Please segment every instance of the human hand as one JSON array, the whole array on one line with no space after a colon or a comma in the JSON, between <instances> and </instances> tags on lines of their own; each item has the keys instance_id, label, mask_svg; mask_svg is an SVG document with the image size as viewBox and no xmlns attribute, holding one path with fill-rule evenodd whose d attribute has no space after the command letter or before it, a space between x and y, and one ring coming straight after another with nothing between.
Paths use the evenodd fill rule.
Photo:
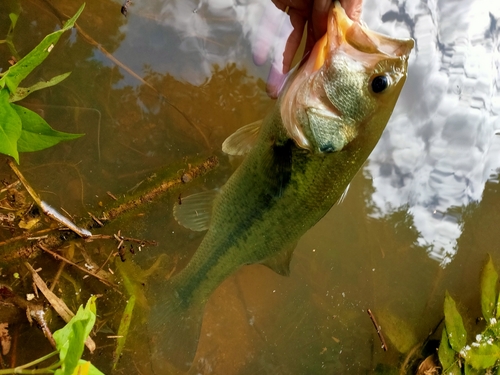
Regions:
<instances>
[{"instance_id":1,"label":"human hand","mask_svg":"<svg viewBox=\"0 0 500 375\"><path fill-rule=\"evenodd\" d=\"M312 49L317 41L326 33L328 12L332 3L332 0L272 0L275 5L283 11L289 6L288 12L293 29L285 47L283 65L283 73L287 73L289 70L294 57L300 44L306 22L308 24L306 45L303 55L307 55ZM346 13L353 21L358 21L361 14L362 0L339 0Z\"/></svg>"},{"instance_id":2,"label":"human hand","mask_svg":"<svg viewBox=\"0 0 500 375\"><path fill-rule=\"evenodd\" d=\"M326 32L327 26L328 12L333 0L272 0L276 7L284 12L288 6L288 13L292 27L292 30L286 42L283 54L282 69L273 68L268 78L267 87L268 94L272 97L277 97L279 90L284 79L284 75L289 72L294 57L298 49L307 23L307 38L304 52L304 56L310 53L315 44ZM339 0L346 13L353 21L359 21L362 7L362 0Z\"/></svg>"}]
</instances>

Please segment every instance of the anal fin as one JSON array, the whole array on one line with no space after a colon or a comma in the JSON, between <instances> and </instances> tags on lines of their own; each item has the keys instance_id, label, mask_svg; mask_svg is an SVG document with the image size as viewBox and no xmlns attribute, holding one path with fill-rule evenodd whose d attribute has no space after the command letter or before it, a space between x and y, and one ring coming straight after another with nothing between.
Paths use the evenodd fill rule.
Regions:
<instances>
[{"instance_id":1,"label":"anal fin","mask_svg":"<svg viewBox=\"0 0 500 375\"><path fill-rule=\"evenodd\" d=\"M285 276L290 276L290 264L293 252L297 244L295 242L292 244L287 246L281 250L277 253L265 259L261 263L280 275Z\"/></svg>"}]
</instances>

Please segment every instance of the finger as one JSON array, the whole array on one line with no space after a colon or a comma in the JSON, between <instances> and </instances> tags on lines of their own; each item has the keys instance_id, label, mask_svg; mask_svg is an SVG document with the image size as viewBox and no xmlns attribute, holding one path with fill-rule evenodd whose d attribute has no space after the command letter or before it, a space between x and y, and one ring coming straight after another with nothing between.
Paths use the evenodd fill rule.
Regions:
<instances>
[{"instance_id":1,"label":"finger","mask_svg":"<svg viewBox=\"0 0 500 375\"><path fill-rule=\"evenodd\" d=\"M328 12L331 6L332 2L331 0L314 0L313 7L310 20L312 25L312 30L314 39L317 40L321 38L326 32L328 15Z\"/></svg>"},{"instance_id":2,"label":"finger","mask_svg":"<svg viewBox=\"0 0 500 375\"><path fill-rule=\"evenodd\" d=\"M317 41L317 40L314 36L313 27L309 21L307 28L307 30L306 41L303 55L303 59L307 57L307 56L312 50Z\"/></svg>"},{"instance_id":3,"label":"finger","mask_svg":"<svg viewBox=\"0 0 500 375\"><path fill-rule=\"evenodd\" d=\"M291 66L294 57L300 44L302 37L306 21L304 17L295 11L290 9L289 13L290 21L292 25L293 29L287 41L284 52L283 57L283 72L286 73L288 72Z\"/></svg>"},{"instance_id":4,"label":"finger","mask_svg":"<svg viewBox=\"0 0 500 375\"><path fill-rule=\"evenodd\" d=\"M347 15L351 20L356 21L356 22L360 20L362 10L363 0L340 0L340 2L345 11Z\"/></svg>"}]
</instances>

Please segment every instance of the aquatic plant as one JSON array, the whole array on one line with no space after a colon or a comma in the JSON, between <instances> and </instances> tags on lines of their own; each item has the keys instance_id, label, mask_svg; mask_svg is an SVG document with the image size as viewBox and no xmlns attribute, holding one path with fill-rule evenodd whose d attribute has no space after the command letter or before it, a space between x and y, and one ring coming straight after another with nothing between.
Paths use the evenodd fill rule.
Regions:
<instances>
[{"instance_id":1,"label":"aquatic plant","mask_svg":"<svg viewBox=\"0 0 500 375\"><path fill-rule=\"evenodd\" d=\"M62 34L73 27L77 19L84 9L84 3L74 16L65 22L61 29L48 35L28 54L18 61L14 61L8 70L0 74L0 116L1 120L0 127L0 153L12 156L19 164L19 152L29 152L38 151L55 145L61 141L78 138L84 134L72 134L54 130L43 118L36 113L26 108L12 103L24 98L34 91L53 86L62 81L69 76L69 72L56 76L45 82L39 82L28 88L18 86L36 67L42 63L52 50ZM10 49L15 51L12 41L12 35L19 15L15 13L9 13L11 25L6 39L0 42L6 43Z\"/></svg>"},{"instance_id":2,"label":"aquatic plant","mask_svg":"<svg viewBox=\"0 0 500 375\"><path fill-rule=\"evenodd\" d=\"M500 314L498 282L498 275L490 256L481 276L481 304L482 312L486 325L482 333L476 335L473 342L467 343L467 333L461 316L452 297L446 291L444 306L445 323L438 352L439 360L442 366L442 373L447 375L470 374L496 374L500 373Z\"/></svg>"},{"instance_id":3,"label":"aquatic plant","mask_svg":"<svg viewBox=\"0 0 500 375\"><path fill-rule=\"evenodd\" d=\"M53 373L57 375L70 375L74 374L87 375L100 375L104 374L100 371L89 362L81 359L85 341L89 335L94 325L96 318L96 296L92 296L87 302L85 307L80 306L75 316L62 328L53 334L56 345L56 350L27 364L13 368L7 369L0 369L0 374L40 374ZM59 354L59 360L50 366L43 368L29 369L35 366Z\"/></svg>"}]
</instances>

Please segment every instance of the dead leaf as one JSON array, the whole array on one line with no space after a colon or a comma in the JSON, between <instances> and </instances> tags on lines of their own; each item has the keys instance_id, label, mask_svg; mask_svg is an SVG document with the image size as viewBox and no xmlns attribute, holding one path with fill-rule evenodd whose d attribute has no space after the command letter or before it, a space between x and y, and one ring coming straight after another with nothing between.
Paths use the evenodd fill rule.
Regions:
<instances>
[{"instance_id":1,"label":"dead leaf","mask_svg":"<svg viewBox=\"0 0 500 375\"><path fill-rule=\"evenodd\" d=\"M0 345L2 348L2 355L6 355L9 353L11 345L11 336L9 335L8 328L8 323L0 323Z\"/></svg>"}]
</instances>

